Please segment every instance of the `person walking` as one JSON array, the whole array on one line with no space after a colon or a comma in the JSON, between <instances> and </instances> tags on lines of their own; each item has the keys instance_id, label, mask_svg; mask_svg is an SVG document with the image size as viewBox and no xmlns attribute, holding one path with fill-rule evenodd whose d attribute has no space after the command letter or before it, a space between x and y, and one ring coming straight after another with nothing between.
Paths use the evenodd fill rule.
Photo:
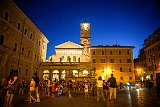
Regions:
<instances>
[{"instance_id":1,"label":"person walking","mask_svg":"<svg viewBox=\"0 0 160 107\"><path fill-rule=\"evenodd\" d=\"M114 102L116 99L116 91L117 85L115 76L114 78L112 73L111 76L108 80L107 82L109 83L109 92L110 90L109 102L111 102L112 95L114 94Z\"/></svg>"},{"instance_id":2,"label":"person walking","mask_svg":"<svg viewBox=\"0 0 160 107\"><path fill-rule=\"evenodd\" d=\"M103 81L101 76L100 76L97 81L97 101L99 101L100 95L102 96L103 100L105 100L103 92Z\"/></svg>"},{"instance_id":3,"label":"person walking","mask_svg":"<svg viewBox=\"0 0 160 107\"><path fill-rule=\"evenodd\" d=\"M32 103L32 99L33 100L35 104L36 100L34 97L33 97L35 93L35 84L36 84L34 80L34 77L31 78L30 87L30 91L29 89L30 94L29 98L29 102Z\"/></svg>"},{"instance_id":4,"label":"person walking","mask_svg":"<svg viewBox=\"0 0 160 107\"><path fill-rule=\"evenodd\" d=\"M40 102L39 94L38 89L39 91L38 87L39 89L39 76L38 78L37 73L34 73L34 80L36 84L35 85L35 89L37 100L37 102Z\"/></svg>"}]
</instances>

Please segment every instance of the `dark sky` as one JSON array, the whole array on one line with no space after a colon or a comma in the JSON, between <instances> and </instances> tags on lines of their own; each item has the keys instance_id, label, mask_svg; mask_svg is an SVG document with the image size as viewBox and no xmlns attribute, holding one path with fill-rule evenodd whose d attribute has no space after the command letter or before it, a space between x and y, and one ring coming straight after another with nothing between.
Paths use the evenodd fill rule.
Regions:
<instances>
[{"instance_id":1,"label":"dark sky","mask_svg":"<svg viewBox=\"0 0 160 107\"><path fill-rule=\"evenodd\" d=\"M159 27L160 27L160 0L14 0L22 10L32 21L44 34L48 39L49 41L47 53L47 59L51 55L55 54L55 49L54 47L65 42L70 41L79 44L80 42L80 23L86 20L91 24L91 46L100 45L113 45L118 44L124 46L136 46L133 50L134 54L134 58L138 56L139 49L142 48L143 41Z\"/></svg>"}]
</instances>

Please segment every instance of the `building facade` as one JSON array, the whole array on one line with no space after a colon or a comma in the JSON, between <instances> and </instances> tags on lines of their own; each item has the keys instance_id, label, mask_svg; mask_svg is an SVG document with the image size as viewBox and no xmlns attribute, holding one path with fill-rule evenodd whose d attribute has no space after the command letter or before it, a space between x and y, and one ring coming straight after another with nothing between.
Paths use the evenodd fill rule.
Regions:
<instances>
[{"instance_id":1,"label":"building facade","mask_svg":"<svg viewBox=\"0 0 160 107\"><path fill-rule=\"evenodd\" d=\"M80 41L80 45L72 42L70 41L63 43L55 47L56 54L49 57L48 62L43 62L41 68L41 75L40 77L45 80L48 76L50 78L52 82L55 81L67 79L72 79L76 80L83 81L86 79L90 80L94 80L94 72L95 72L92 66L91 67L89 51L90 43L90 23L87 23L85 20L85 22L80 24L80 36L81 34Z\"/></svg>"},{"instance_id":2,"label":"building facade","mask_svg":"<svg viewBox=\"0 0 160 107\"><path fill-rule=\"evenodd\" d=\"M144 48L146 55L147 72L147 73L153 80L155 85L156 83L156 76L160 75L160 28L157 29L157 30L153 32L153 34L148 37L150 38L145 39L144 42Z\"/></svg>"},{"instance_id":3,"label":"building facade","mask_svg":"<svg viewBox=\"0 0 160 107\"><path fill-rule=\"evenodd\" d=\"M150 79L150 76L148 76L147 69L146 56L146 52L145 54L144 48L143 48L139 50L139 53L138 58L134 59L134 63L135 73L135 78L137 81L141 81L139 80L143 81L146 77L149 79Z\"/></svg>"},{"instance_id":4,"label":"building facade","mask_svg":"<svg viewBox=\"0 0 160 107\"><path fill-rule=\"evenodd\" d=\"M140 80L145 80L150 79L148 80L153 80L153 81L156 86L156 79L160 78L160 50L160 28L157 29L157 30L153 32L153 34L148 37L148 38L144 40L144 48L140 50L140 53L137 59L136 59L137 61L135 63L136 66L135 67L137 72L136 73L137 77L138 75L140 76Z\"/></svg>"},{"instance_id":5,"label":"building facade","mask_svg":"<svg viewBox=\"0 0 160 107\"><path fill-rule=\"evenodd\" d=\"M130 82L135 82L134 67L133 58L133 54L132 49L135 47L131 46L123 46L115 45L113 46L91 46L90 49L91 62L92 66L96 69L96 73L98 76L102 76L104 80L108 80L108 79L110 76L110 74L114 74L119 84L119 82L125 83Z\"/></svg>"},{"instance_id":6,"label":"building facade","mask_svg":"<svg viewBox=\"0 0 160 107\"><path fill-rule=\"evenodd\" d=\"M0 78L4 77L8 75L12 69L17 70L18 70L19 77L29 80L32 75L33 77L33 73L35 72L39 73L39 67L42 62L46 60L46 56L47 44L49 42L45 36L32 22L18 7L12 0L1 0L0 3Z\"/></svg>"},{"instance_id":7,"label":"building facade","mask_svg":"<svg viewBox=\"0 0 160 107\"><path fill-rule=\"evenodd\" d=\"M110 76L110 74L114 74L117 79L118 83L121 82L126 83L130 81L131 82L135 82L134 68L133 59L133 54L132 49L135 47L131 46L121 46L117 45L111 46L90 46L91 39L90 30L90 24L85 21L82 23L80 23L80 44L77 44L69 41L64 43L57 46L55 46L56 52L56 54L49 57L48 62L43 62L42 65L41 70L42 79L47 79L47 77L51 78L52 81L63 79L71 79L78 80L82 81L87 79L90 81L95 81L96 77L102 76L103 80L107 80Z\"/></svg>"}]
</instances>

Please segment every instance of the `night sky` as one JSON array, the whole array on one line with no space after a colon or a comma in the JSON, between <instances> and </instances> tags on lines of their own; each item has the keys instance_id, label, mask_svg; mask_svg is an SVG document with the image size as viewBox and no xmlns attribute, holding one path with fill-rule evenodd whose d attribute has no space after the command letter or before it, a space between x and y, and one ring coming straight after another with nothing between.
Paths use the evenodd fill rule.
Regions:
<instances>
[{"instance_id":1,"label":"night sky","mask_svg":"<svg viewBox=\"0 0 160 107\"><path fill-rule=\"evenodd\" d=\"M55 53L55 49L54 47L67 41L71 41L75 43L80 44L80 23L86 20L91 24L91 46L100 45L113 45L117 44L123 46L136 46L133 50L135 59L138 55L139 49L143 47L144 39L148 38L148 36L154 32L160 25L160 0L13 0L20 8L32 21L43 33L48 39L49 41L47 53L47 58Z\"/></svg>"}]
</instances>

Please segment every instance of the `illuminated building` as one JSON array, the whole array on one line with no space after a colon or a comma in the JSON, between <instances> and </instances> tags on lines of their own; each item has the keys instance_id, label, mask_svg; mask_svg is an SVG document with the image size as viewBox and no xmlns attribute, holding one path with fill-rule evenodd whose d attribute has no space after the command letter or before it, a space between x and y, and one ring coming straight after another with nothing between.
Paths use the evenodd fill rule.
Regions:
<instances>
[{"instance_id":1,"label":"illuminated building","mask_svg":"<svg viewBox=\"0 0 160 107\"><path fill-rule=\"evenodd\" d=\"M138 79L142 79L143 76L143 80L148 80L146 79L153 80L155 85L156 83L156 79L160 79L160 28L158 28L158 29L154 31L152 35L151 35L146 39L144 41L144 49L143 47L140 51L140 53L137 59L135 59L135 64L136 76L142 77Z\"/></svg>"},{"instance_id":2,"label":"illuminated building","mask_svg":"<svg viewBox=\"0 0 160 107\"><path fill-rule=\"evenodd\" d=\"M45 36L31 21L17 6L12 0L1 0L0 3L0 79L8 75L11 69L14 69L19 71L19 77L28 80L32 77L34 72L38 72L39 70L40 63L41 63L46 60L46 53L48 40Z\"/></svg>"},{"instance_id":3,"label":"illuminated building","mask_svg":"<svg viewBox=\"0 0 160 107\"><path fill-rule=\"evenodd\" d=\"M66 42L55 47L56 54L49 57L48 62L43 62L41 68L41 77L43 77L43 79L47 79L45 78L50 77L52 81L64 79L74 79L82 81L86 79L90 80L94 79L94 71L95 73L93 66L91 66L90 59L89 51L90 43L90 24L85 21L85 22L80 24L80 30L81 28L80 34L81 36L80 41L80 45L72 42L70 41Z\"/></svg>"},{"instance_id":4,"label":"illuminated building","mask_svg":"<svg viewBox=\"0 0 160 107\"><path fill-rule=\"evenodd\" d=\"M92 67L93 65L96 69L96 72L98 76L103 76L104 80L108 80L108 79L112 73L113 73L116 78L118 82L126 83L130 81L131 82L135 82L134 67L133 60L133 56L132 49L135 47L129 46L124 46L115 45L111 46L91 46L90 48L90 52Z\"/></svg>"},{"instance_id":5,"label":"illuminated building","mask_svg":"<svg viewBox=\"0 0 160 107\"><path fill-rule=\"evenodd\" d=\"M144 48L146 55L146 59L147 69L146 74L147 72L146 76L148 76L154 81L154 85L156 81L156 75L158 80L158 77L160 80L160 28L158 28L158 29L154 31L152 35L148 36L150 37L144 40Z\"/></svg>"},{"instance_id":6,"label":"illuminated building","mask_svg":"<svg viewBox=\"0 0 160 107\"><path fill-rule=\"evenodd\" d=\"M44 62L43 61L41 71L42 69L43 75L41 72L41 74L44 80L48 77L50 77L52 81L56 80L65 79L71 79L80 80L82 81L86 79L91 80L95 80L95 77L102 76L104 80L107 80L110 76L111 73L113 73L117 79L118 84L120 82L126 83L130 81L131 82L135 82L134 68L133 59L133 54L132 49L135 47L131 46L121 46L117 45L109 46L90 46L90 40L91 42L90 35L90 24L85 21L84 22L80 24L80 36L81 34L80 41L80 45L69 41L64 43L57 46L55 46L56 52L56 54L49 57L48 62Z\"/></svg>"}]
</instances>

